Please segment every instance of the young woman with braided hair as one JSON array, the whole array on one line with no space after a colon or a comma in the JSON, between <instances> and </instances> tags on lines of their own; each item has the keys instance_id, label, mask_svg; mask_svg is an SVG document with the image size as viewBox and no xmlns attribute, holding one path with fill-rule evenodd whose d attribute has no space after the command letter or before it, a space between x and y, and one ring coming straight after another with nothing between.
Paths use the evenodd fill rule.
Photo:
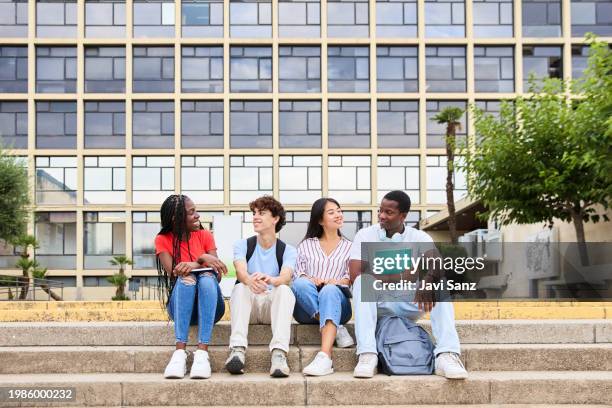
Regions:
<instances>
[{"instance_id":1,"label":"young woman with braided hair","mask_svg":"<svg viewBox=\"0 0 612 408\"><path fill-rule=\"evenodd\" d=\"M186 372L186 346L190 325L198 325L198 348L194 355L194 359L190 374L190 378L208 378L211 374L208 348L214 324L223 316L225 310L224 301L219 285L222 275L227 274L227 267L217 257L215 242L211 233L203 228L200 222L200 217L192 200L183 195L170 195L161 206L161 229L155 239L157 266L167 311L174 324L176 343L176 349L164 373L165 378L183 378ZM200 272L196 270L209 266L214 272Z\"/></svg>"}]
</instances>

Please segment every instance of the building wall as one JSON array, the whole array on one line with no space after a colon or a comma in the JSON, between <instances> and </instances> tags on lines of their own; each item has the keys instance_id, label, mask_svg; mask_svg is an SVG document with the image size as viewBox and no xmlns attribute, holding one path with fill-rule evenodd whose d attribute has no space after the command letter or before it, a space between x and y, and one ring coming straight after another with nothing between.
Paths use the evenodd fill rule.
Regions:
<instances>
[{"instance_id":1,"label":"building wall","mask_svg":"<svg viewBox=\"0 0 612 408\"><path fill-rule=\"evenodd\" d=\"M23 159L33 182L31 192L37 214L28 228L42 243L35 256L49 268L49 276L64 277L83 288L85 278L109 275L113 270L106 264L112 255L125 254L138 264L126 270L128 275L153 276L152 241L157 229L159 205L168 194L183 192L193 198L207 222L217 213L242 215L248 224L247 202L263 193L275 194L292 213L286 239L294 242L301 234L311 204L319 196L337 197L347 212L347 236L375 220L378 201L390 189L407 190L413 201L410 224L444 208L444 128L430 121L437 111L450 104L465 107L473 103L494 113L499 101L522 93L529 70L565 78L580 75L586 57L581 44L585 30L595 31L611 42L610 1L419 1L221 2L35 2L2 2L5 18L0 25L1 56L6 75L0 81L0 137ZM463 136L473 137L470 115L463 119ZM462 175L456 176L457 199L465 192ZM9 275L19 273L6 264Z\"/></svg>"}]
</instances>

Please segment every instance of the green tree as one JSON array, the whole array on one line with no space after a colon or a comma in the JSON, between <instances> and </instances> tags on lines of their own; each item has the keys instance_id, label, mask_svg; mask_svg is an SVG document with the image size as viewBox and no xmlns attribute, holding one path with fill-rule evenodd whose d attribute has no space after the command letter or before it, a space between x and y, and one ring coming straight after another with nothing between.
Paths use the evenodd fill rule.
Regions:
<instances>
[{"instance_id":1,"label":"green tree","mask_svg":"<svg viewBox=\"0 0 612 408\"><path fill-rule=\"evenodd\" d=\"M28 181L27 170L19 162L17 158L11 155L0 146L0 239L10 243L25 233L28 217L28 206L30 203L28 189Z\"/></svg>"},{"instance_id":2,"label":"green tree","mask_svg":"<svg viewBox=\"0 0 612 408\"><path fill-rule=\"evenodd\" d=\"M589 264L585 243L584 222L609 221L607 215L597 213L596 206L600 204L606 210L611 207L612 191L612 54L607 45L590 37L591 47L588 67L582 80L570 83L548 78L540 92L518 97L512 101L502 103L498 118L473 107L476 132L479 138L478 145L465 150L469 193L473 198L482 200L489 210L484 216L492 216L504 225L512 223L531 223L544 222L551 227L555 219L573 223L579 245L581 262L584 266ZM570 89L579 94L573 98Z\"/></svg>"},{"instance_id":3,"label":"green tree","mask_svg":"<svg viewBox=\"0 0 612 408\"><path fill-rule=\"evenodd\" d=\"M30 281L30 272L32 268L38 265L35 260L31 259L29 251L31 247L33 250L39 247L39 245L35 237L31 235L26 235L24 234L12 240L11 242L15 247L20 248L19 259L16 264L16 267L22 270L22 276L18 278L21 287L18 299L21 300L25 300L28 293Z\"/></svg>"},{"instance_id":4,"label":"green tree","mask_svg":"<svg viewBox=\"0 0 612 408\"><path fill-rule=\"evenodd\" d=\"M119 266L119 272L111 276L107 277L107 281L116 287L116 295L111 299L116 300L130 300L125 294L125 285L128 279L124 271L126 265L133 265L133 261L127 257L123 255L119 255L114 257L108 262L112 265Z\"/></svg>"},{"instance_id":5,"label":"green tree","mask_svg":"<svg viewBox=\"0 0 612 408\"><path fill-rule=\"evenodd\" d=\"M457 244L458 240L454 194L454 184L453 180L455 171L455 151L457 147L456 138L456 132L461 128L460 119L464 113L463 109L456 107L450 106L445 108L431 119L439 124L446 124L446 130L445 141L447 161L446 196L447 201L448 217L449 232L452 244Z\"/></svg>"},{"instance_id":6,"label":"green tree","mask_svg":"<svg viewBox=\"0 0 612 408\"><path fill-rule=\"evenodd\" d=\"M49 297L57 301L61 301L63 299L50 288L46 279L47 268L42 268L35 259L31 267L32 277L41 281L37 282L39 283L42 290L49 295Z\"/></svg>"}]
</instances>

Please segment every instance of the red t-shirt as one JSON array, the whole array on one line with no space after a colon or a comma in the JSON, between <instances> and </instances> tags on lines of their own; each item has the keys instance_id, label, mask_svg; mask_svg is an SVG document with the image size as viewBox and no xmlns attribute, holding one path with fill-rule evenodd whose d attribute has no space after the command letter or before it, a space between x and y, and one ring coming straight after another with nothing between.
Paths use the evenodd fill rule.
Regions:
<instances>
[{"instance_id":1,"label":"red t-shirt","mask_svg":"<svg viewBox=\"0 0 612 408\"><path fill-rule=\"evenodd\" d=\"M181 257L180 262L196 262L201 255L210 251L211 250L216 250L216 247L213 236L208 230L199 230L191 232L189 242L181 241L180 245L181 251ZM169 234L157 235L155 239L155 248L156 256L163 252L167 252L172 256L173 254L172 233L167 233Z\"/></svg>"}]
</instances>

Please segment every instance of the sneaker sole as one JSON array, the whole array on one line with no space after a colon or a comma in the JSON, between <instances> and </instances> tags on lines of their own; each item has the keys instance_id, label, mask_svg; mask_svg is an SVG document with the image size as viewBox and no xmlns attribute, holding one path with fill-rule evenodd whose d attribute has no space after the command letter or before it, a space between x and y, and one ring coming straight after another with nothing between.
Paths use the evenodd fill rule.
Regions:
<instances>
[{"instance_id":1,"label":"sneaker sole","mask_svg":"<svg viewBox=\"0 0 612 408\"><path fill-rule=\"evenodd\" d=\"M339 348L347 348L353 346L355 344L354 341L350 341L352 342L342 343L340 343L336 342L336 346Z\"/></svg>"},{"instance_id":2,"label":"sneaker sole","mask_svg":"<svg viewBox=\"0 0 612 408\"><path fill-rule=\"evenodd\" d=\"M334 372L333 368L329 370L322 373L316 373L308 372L305 370L303 370L303 374L305 375L312 376L324 376L329 375L334 373Z\"/></svg>"},{"instance_id":3,"label":"sneaker sole","mask_svg":"<svg viewBox=\"0 0 612 408\"><path fill-rule=\"evenodd\" d=\"M284 378L289 376L289 373L284 372L280 369L277 369L270 373L271 378L272 377L277 378Z\"/></svg>"},{"instance_id":4,"label":"sneaker sole","mask_svg":"<svg viewBox=\"0 0 612 408\"><path fill-rule=\"evenodd\" d=\"M459 380L463 380L468 378L468 376L467 374L463 374L453 375L452 374L448 375L440 370L435 370L435 374L439 376L441 376L448 379Z\"/></svg>"},{"instance_id":5,"label":"sneaker sole","mask_svg":"<svg viewBox=\"0 0 612 408\"><path fill-rule=\"evenodd\" d=\"M225 364L225 366L228 372L232 374L243 374L244 372L244 364L238 357L234 357L234 358Z\"/></svg>"},{"instance_id":6,"label":"sneaker sole","mask_svg":"<svg viewBox=\"0 0 612 408\"><path fill-rule=\"evenodd\" d=\"M206 379L210 378L210 375L199 375L195 374L197 375L190 375L190 379Z\"/></svg>"}]
</instances>

